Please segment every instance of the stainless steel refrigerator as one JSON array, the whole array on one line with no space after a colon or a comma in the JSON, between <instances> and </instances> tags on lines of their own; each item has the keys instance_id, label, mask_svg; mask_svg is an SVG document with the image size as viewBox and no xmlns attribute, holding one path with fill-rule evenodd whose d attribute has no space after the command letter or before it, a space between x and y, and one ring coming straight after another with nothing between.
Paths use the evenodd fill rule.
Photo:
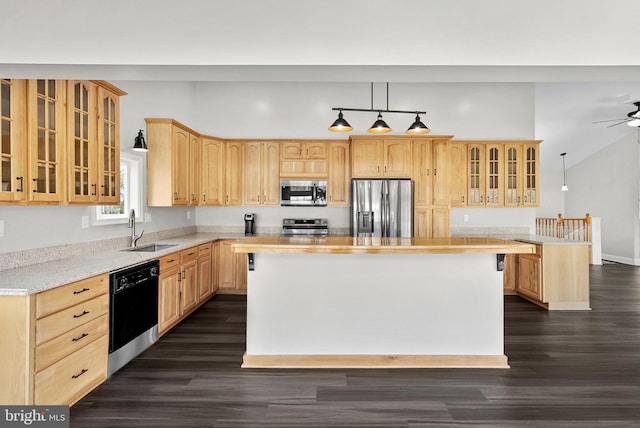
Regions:
<instances>
[{"instance_id":1,"label":"stainless steel refrigerator","mask_svg":"<svg viewBox=\"0 0 640 428\"><path fill-rule=\"evenodd\" d=\"M413 237L413 182L409 180L352 179L351 236L398 237Z\"/></svg>"}]
</instances>

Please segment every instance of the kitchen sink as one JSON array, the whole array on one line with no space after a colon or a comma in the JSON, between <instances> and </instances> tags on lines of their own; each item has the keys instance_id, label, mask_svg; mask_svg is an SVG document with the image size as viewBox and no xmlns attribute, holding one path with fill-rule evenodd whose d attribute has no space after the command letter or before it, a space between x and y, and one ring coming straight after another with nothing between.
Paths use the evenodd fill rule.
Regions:
<instances>
[{"instance_id":1,"label":"kitchen sink","mask_svg":"<svg viewBox=\"0 0 640 428\"><path fill-rule=\"evenodd\" d=\"M138 247L128 248L122 251L141 252L154 252L170 248L175 246L178 244L149 244L147 245L140 246Z\"/></svg>"}]
</instances>

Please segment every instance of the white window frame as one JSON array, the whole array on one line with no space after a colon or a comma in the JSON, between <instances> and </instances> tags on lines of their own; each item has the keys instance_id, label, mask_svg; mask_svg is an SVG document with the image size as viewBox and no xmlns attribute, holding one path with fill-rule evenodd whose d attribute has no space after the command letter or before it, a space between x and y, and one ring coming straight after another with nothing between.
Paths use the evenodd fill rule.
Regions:
<instances>
[{"instance_id":1,"label":"white window frame","mask_svg":"<svg viewBox=\"0 0 640 428\"><path fill-rule=\"evenodd\" d=\"M134 208L136 215L136 222L142 221L143 216L142 191L142 160L138 157L125 153L121 153L120 160L120 164L126 166L126 170L123 189L124 197L124 213L120 214L102 214L102 206L95 206L91 213L92 225L96 226L128 223L130 209Z\"/></svg>"}]
</instances>

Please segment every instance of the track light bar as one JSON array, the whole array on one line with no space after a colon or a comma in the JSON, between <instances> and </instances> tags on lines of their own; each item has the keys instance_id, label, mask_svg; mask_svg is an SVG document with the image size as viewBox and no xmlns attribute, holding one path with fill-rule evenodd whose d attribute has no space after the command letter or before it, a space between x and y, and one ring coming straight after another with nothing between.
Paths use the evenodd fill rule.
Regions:
<instances>
[{"instance_id":1,"label":"track light bar","mask_svg":"<svg viewBox=\"0 0 640 428\"><path fill-rule=\"evenodd\" d=\"M331 109L334 111L348 111L367 112L390 113L416 114L426 114L426 111L404 110L399 110L377 109L369 109L347 108L339 108L335 107Z\"/></svg>"}]
</instances>

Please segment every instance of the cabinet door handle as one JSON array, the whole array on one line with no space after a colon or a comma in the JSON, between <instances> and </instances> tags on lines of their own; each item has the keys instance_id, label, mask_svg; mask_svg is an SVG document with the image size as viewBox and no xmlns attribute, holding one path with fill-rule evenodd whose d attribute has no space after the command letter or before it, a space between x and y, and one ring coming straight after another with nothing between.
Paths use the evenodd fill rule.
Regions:
<instances>
[{"instance_id":1,"label":"cabinet door handle","mask_svg":"<svg viewBox=\"0 0 640 428\"><path fill-rule=\"evenodd\" d=\"M206 194L203 194L203 202L207 201L206 200Z\"/></svg>"},{"instance_id":2,"label":"cabinet door handle","mask_svg":"<svg viewBox=\"0 0 640 428\"><path fill-rule=\"evenodd\" d=\"M94 182L94 184L91 184L92 189L92 193L91 196L96 196L97 194L97 186Z\"/></svg>"},{"instance_id":3,"label":"cabinet door handle","mask_svg":"<svg viewBox=\"0 0 640 428\"><path fill-rule=\"evenodd\" d=\"M462 203L466 202L465 201L465 196L462 196Z\"/></svg>"},{"instance_id":4,"label":"cabinet door handle","mask_svg":"<svg viewBox=\"0 0 640 428\"><path fill-rule=\"evenodd\" d=\"M433 175L436 176L437 174L437 170L438 169L434 168Z\"/></svg>"},{"instance_id":5,"label":"cabinet door handle","mask_svg":"<svg viewBox=\"0 0 640 428\"><path fill-rule=\"evenodd\" d=\"M15 190L18 192L23 192L23 183L24 177L20 176L22 177L16 177L16 178L20 183L20 185L18 189Z\"/></svg>"},{"instance_id":6,"label":"cabinet door handle","mask_svg":"<svg viewBox=\"0 0 640 428\"><path fill-rule=\"evenodd\" d=\"M33 191L33 193L38 193L37 187L37 183L39 179L37 178L33 178L32 180L35 184Z\"/></svg>"},{"instance_id":7,"label":"cabinet door handle","mask_svg":"<svg viewBox=\"0 0 640 428\"><path fill-rule=\"evenodd\" d=\"M178 200L178 193L176 192L174 192L174 200Z\"/></svg>"},{"instance_id":8,"label":"cabinet door handle","mask_svg":"<svg viewBox=\"0 0 640 428\"><path fill-rule=\"evenodd\" d=\"M84 310L81 314L77 315L73 315L73 318L79 318L90 313L91 312Z\"/></svg>"},{"instance_id":9,"label":"cabinet door handle","mask_svg":"<svg viewBox=\"0 0 640 428\"><path fill-rule=\"evenodd\" d=\"M260 195L257 195L257 202L260 203Z\"/></svg>"},{"instance_id":10,"label":"cabinet door handle","mask_svg":"<svg viewBox=\"0 0 640 428\"><path fill-rule=\"evenodd\" d=\"M82 335L76 338L73 338L72 341L75 342L76 342L88 336L90 334L86 333L83 333Z\"/></svg>"},{"instance_id":11,"label":"cabinet door handle","mask_svg":"<svg viewBox=\"0 0 640 428\"><path fill-rule=\"evenodd\" d=\"M483 196L480 196L480 202L483 202Z\"/></svg>"},{"instance_id":12,"label":"cabinet door handle","mask_svg":"<svg viewBox=\"0 0 640 428\"><path fill-rule=\"evenodd\" d=\"M101 186L101 196L105 196L105 192L104 190L106 186L104 184L102 185Z\"/></svg>"},{"instance_id":13,"label":"cabinet door handle","mask_svg":"<svg viewBox=\"0 0 640 428\"><path fill-rule=\"evenodd\" d=\"M226 198L226 202L229 202L229 195L227 195Z\"/></svg>"},{"instance_id":14,"label":"cabinet door handle","mask_svg":"<svg viewBox=\"0 0 640 428\"><path fill-rule=\"evenodd\" d=\"M88 288L84 287L84 288L78 291L74 291L73 294L75 295L83 293L90 290L90 288Z\"/></svg>"},{"instance_id":15,"label":"cabinet door handle","mask_svg":"<svg viewBox=\"0 0 640 428\"><path fill-rule=\"evenodd\" d=\"M385 174L387 171L387 167L385 164L384 169Z\"/></svg>"},{"instance_id":16,"label":"cabinet door handle","mask_svg":"<svg viewBox=\"0 0 640 428\"><path fill-rule=\"evenodd\" d=\"M88 371L88 369L82 369L81 372L76 375L71 375L72 379L76 379L80 377L82 375Z\"/></svg>"},{"instance_id":17,"label":"cabinet door handle","mask_svg":"<svg viewBox=\"0 0 640 428\"><path fill-rule=\"evenodd\" d=\"M430 170L428 167L426 170L426 176L429 176L430 174Z\"/></svg>"}]
</instances>

